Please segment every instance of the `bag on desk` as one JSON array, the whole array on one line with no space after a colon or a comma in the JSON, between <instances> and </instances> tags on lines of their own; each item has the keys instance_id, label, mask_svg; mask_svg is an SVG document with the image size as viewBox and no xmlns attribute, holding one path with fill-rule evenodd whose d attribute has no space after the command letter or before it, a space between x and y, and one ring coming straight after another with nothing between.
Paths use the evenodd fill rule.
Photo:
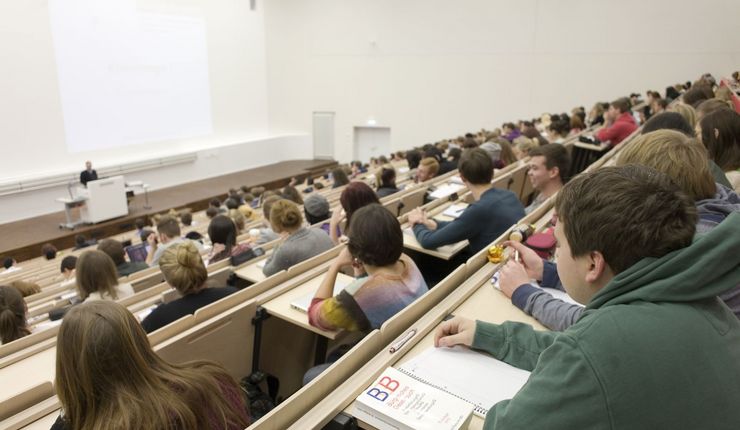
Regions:
<instances>
[{"instance_id":1,"label":"bag on desk","mask_svg":"<svg viewBox=\"0 0 740 430\"><path fill-rule=\"evenodd\" d=\"M259 256L264 255L264 250L261 248L251 248L236 255L232 255L230 258L230 264L233 266L238 266L250 260Z\"/></svg>"},{"instance_id":2,"label":"bag on desk","mask_svg":"<svg viewBox=\"0 0 740 430\"><path fill-rule=\"evenodd\" d=\"M552 257L556 243L556 241L552 229L548 229L547 231L540 233L536 233L527 238L525 242L526 246L535 251L541 258L548 259Z\"/></svg>"}]
</instances>

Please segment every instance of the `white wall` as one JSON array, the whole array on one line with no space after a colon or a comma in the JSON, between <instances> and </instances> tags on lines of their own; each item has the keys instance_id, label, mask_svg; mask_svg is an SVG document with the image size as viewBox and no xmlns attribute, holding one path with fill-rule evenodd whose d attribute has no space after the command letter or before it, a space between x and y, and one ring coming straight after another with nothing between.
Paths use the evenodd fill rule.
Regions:
<instances>
[{"instance_id":1,"label":"white wall","mask_svg":"<svg viewBox=\"0 0 740 430\"><path fill-rule=\"evenodd\" d=\"M197 151L197 158L195 162L139 172L126 176L127 181L140 180L151 185L152 190L173 186L287 160L312 158L312 143L309 135L286 135L267 139L261 139L225 146ZM0 197L0 223L4 223L63 210L63 204L54 202L56 198L68 196L67 187L62 186L36 191L16 194ZM226 192L228 190L214 190L214 194ZM253 184L234 184L238 185L255 185Z\"/></svg>"},{"instance_id":2,"label":"white wall","mask_svg":"<svg viewBox=\"0 0 740 430\"><path fill-rule=\"evenodd\" d=\"M737 0L709 0L700 3L693 0L531 0L509 1L476 0L456 1L424 0L273 0L261 2L265 10L270 125L271 131L310 131L312 111L336 111L336 158L344 162L352 158L352 128L373 117L379 125L392 127L393 148L401 149L485 127L494 128L506 120L535 117L544 112L569 111L573 107L649 89L663 91L667 85L694 79L704 72L727 75L740 65L739 10Z\"/></svg>"}]
</instances>

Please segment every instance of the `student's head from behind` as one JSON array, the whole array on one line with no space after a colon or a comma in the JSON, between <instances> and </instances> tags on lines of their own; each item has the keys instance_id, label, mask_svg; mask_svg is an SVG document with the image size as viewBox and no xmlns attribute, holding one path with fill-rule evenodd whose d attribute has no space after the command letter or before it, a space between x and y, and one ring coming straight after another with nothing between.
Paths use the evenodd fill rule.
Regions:
<instances>
[{"instance_id":1,"label":"student's head from behind","mask_svg":"<svg viewBox=\"0 0 740 430\"><path fill-rule=\"evenodd\" d=\"M725 109L728 110L732 110L731 104L725 101L717 99L708 99L698 104L695 110L696 114L697 121L701 121L702 118L707 115L716 111Z\"/></svg>"},{"instance_id":2,"label":"student's head from behind","mask_svg":"<svg viewBox=\"0 0 740 430\"><path fill-rule=\"evenodd\" d=\"M184 211L180 213L180 219L181 223L185 226L191 226L192 224L192 215L193 214L188 211Z\"/></svg>"},{"instance_id":3,"label":"student's head from behind","mask_svg":"<svg viewBox=\"0 0 740 430\"><path fill-rule=\"evenodd\" d=\"M135 223L135 228L136 226L137 230L141 230L145 228L148 225L145 219L143 218L136 218Z\"/></svg>"},{"instance_id":4,"label":"student's head from behind","mask_svg":"<svg viewBox=\"0 0 740 430\"><path fill-rule=\"evenodd\" d=\"M707 115L699 122L701 141L707 149L709 153L709 157L725 172L732 171L740 168L740 114L730 109L721 109Z\"/></svg>"},{"instance_id":5,"label":"student's head from behind","mask_svg":"<svg viewBox=\"0 0 740 430\"><path fill-rule=\"evenodd\" d=\"M630 111L631 105L629 99L625 97L623 97L613 101L609 104L609 108L606 114L607 118L612 121L614 120L622 114Z\"/></svg>"},{"instance_id":6,"label":"student's head from behind","mask_svg":"<svg viewBox=\"0 0 740 430\"><path fill-rule=\"evenodd\" d=\"M71 255L63 258L60 265L60 272L66 277L70 277L74 273L76 266L77 260L78 260L77 256Z\"/></svg>"},{"instance_id":7,"label":"student's head from behind","mask_svg":"<svg viewBox=\"0 0 740 430\"><path fill-rule=\"evenodd\" d=\"M205 213L208 218L211 219L217 215L219 214L219 210L216 208L212 206L210 206L206 209Z\"/></svg>"},{"instance_id":8,"label":"student's head from behind","mask_svg":"<svg viewBox=\"0 0 740 430\"><path fill-rule=\"evenodd\" d=\"M697 122L695 109L691 106L684 103L679 102L670 105L668 109L669 112L675 112L680 114L689 124L693 130Z\"/></svg>"},{"instance_id":9,"label":"student's head from behind","mask_svg":"<svg viewBox=\"0 0 740 430\"><path fill-rule=\"evenodd\" d=\"M16 340L31 333L27 326L26 316L27 310L22 294L16 288L9 286L0 286L0 338L3 344Z\"/></svg>"},{"instance_id":10,"label":"student's head from behind","mask_svg":"<svg viewBox=\"0 0 740 430\"><path fill-rule=\"evenodd\" d=\"M437 175L440 166L436 158L428 157L421 160L417 170L417 178L418 182L423 182L433 178Z\"/></svg>"},{"instance_id":11,"label":"student's head from behind","mask_svg":"<svg viewBox=\"0 0 740 430\"><path fill-rule=\"evenodd\" d=\"M124 306L113 302L95 301L74 306L65 316L57 337L55 387L69 428L212 428L215 419L223 428L242 428L247 425L243 411L236 411L234 402L223 396L223 383L235 384L222 368L205 361L169 364L153 352L146 334L136 319ZM226 417L227 423L221 422L222 417Z\"/></svg>"},{"instance_id":12,"label":"student's head from behind","mask_svg":"<svg viewBox=\"0 0 740 430\"><path fill-rule=\"evenodd\" d=\"M344 170L340 167L339 167L331 171L333 182L333 187L337 187L345 185L349 183L349 179L347 175Z\"/></svg>"},{"instance_id":13,"label":"student's head from behind","mask_svg":"<svg viewBox=\"0 0 740 430\"><path fill-rule=\"evenodd\" d=\"M383 167L378 174L378 188L396 188L396 170L392 167Z\"/></svg>"},{"instance_id":14,"label":"student's head from behind","mask_svg":"<svg viewBox=\"0 0 740 430\"><path fill-rule=\"evenodd\" d=\"M410 150L406 152L405 157L407 161L409 169L416 169L421 161L422 157L422 152L418 150Z\"/></svg>"},{"instance_id":15,"label":"student's head from behind","mask_svg":"<svg viewBox=\"0 0 740 430\"><path fill-rule=\"evenodd\" d=\"M24 298L41 292L41 288L38 284L31 282L20 280L18 280L11 283L11 286L19 291Z\"/></svg>"},{"instance_id":16,"label":"student's head from behind","mask_svg":"<svg viewBox=\"0 0 740 430\"><path fill-rule=\"evenodd\" d=\"M42 255L48 260L51 260L55 258L57 253L57 249L54 245L50 243L47 243L42 246L41 251Z\"/></svg>"},{"instance_id":17,"label":"student's head from behind","mask_svg":"<svg viewBox=\"0 0 740 430\"><path fill-rule=\"evenodd\" d=\"M165 251L160 259L159 264L160 269L167 283L184 295L196 293L205 288L208 275L207 271L197 248L190 240L168 247Z\"/></svg>"},{"instance_id":18,"label":"student's head from behind","mask_svg":"<svg viewBox=\"0 0 740 430\"><path fill-rule=\"evenodd\" d=\"M677 112L662 112L653 116L644 124L641 132L644 134L659 130L676 130L688 136L694 136L694 129L684 117Z\"/></svg>"},{"instance_id":19,"label":"student's head from behind","mask_svg":"<svg viewBox=\"0 0 740 430\"><path fill-rule=\"evenodd\" d=\"M669 177L646 166L629 165L620 167L604 167L591 172L583 173L570 181L558 194L555 203L555 210L558 217L555 234L558 245L557 251L558 273L567 293L580 303L585 304L615 276L647 257L659 258L673 251L690 245L695 232L697 214L693 202Z\"/></svg>"},{"instance_id":20,"label":"student's head from behind","mask_svg":"<svg viewBox=\"0 0 740 430\"><path fill-rule=\"evenodd\" d=\"M712 198L716 191L716 186L709 166L707 152L705 148L695 139L675 130L659 130L641 135L619 153L616 163L617 167L632 164L637 164L649 167L668 176L694 201Z\"/></svg>"},{"instance_id":21,"label":"student's head from behind","mask_svg":"<svg viewBox=\"0 0 740 430\"><path fill-rule=\"evenodd\" d=\"M9 269L10 268L16 264L16 261L11 257L7 257L3 259L3 266L5 269Z\"/></svg>"},{"instance_id":22,"label":"student's head from behind","mask_svg":"<svg viewBox=\"0 0 740 430\"><path fill-rule=\"evenodd\" d=\"M485 150L478 148L464 150L461 156L458 167L461 178L464 181L474 185L489 185L493 177L493 163L489 155Z\"/></svg>"},{"instance_id":23,"label":"student's head from behind","mask_svg":"<svg viewBox=\"0 0 740 430\"><path fill-rule=\"evenodd\" d=\"M560 186L567 181L570 168L570 158L566 148L560 144L548 144L533 149L529 152L530 157L528 175L530 181L533 187L537 190L542 191L554 184Z\"/></svg>"},{"instance_id":24,"label":"student's head from behind","mask_svg":"<svg viewBox=\"0 0 740 430\"><path fill-rule=\"evenodd\" d=\"M78 258L75 271L76 283L80 298L84 300L93 292L98 292L102 295L106 295L114 299L118 298L117 293L115 288L118 284L118 276L116 267L112 259L104 252L97 250L90 250L82 253Z\"/></svg>"},{"instance_id":25,"label":"student's head from behind","mask_svg":"<svg viewBox=\"0 0 740 430\"><path fill-rule=\"evenodd\" d=\"M330 205L327 199L321 194L314 193L307 197L304 202L304 212L307 222L311 225L327 220L330 216Z\"/></svg>"},{"instance_id":26,"label":"student's head from behind","mask_svg":"<svg viewBox=\"0 0 740 430\"><path fill-rule=\"evenodd\" d=\"M270 211L270 221L273 231L277 233L288 232L286 233L291 233L299 229L302 225L303 219L300 211L295 203L286 199L281 199L272 204Z\"/></svg>"},{"instance_id":27,"label":"student's head from behind","mask_svg":"<svg viewBox=\"0 0 740 430\"><path fill-rule=\"evenodd\" d=\"M180 226L178 220L172 216L168 215L161 217L157 225L157 230L161 242L166 243L180 236L181 232Z\"/></svg>"},{"instance_id":28,"label":"student's head from behind","mask_svg":"<svg viewBox=\"0 0 740 430\"><path fill-rule=\"evenodd\" d=\"M356 181L349 184L340 196L340 203L346 214L346 227L348 228L355 212L365 206L374 203L379 203L379 200L376 194L365 182Z\"/></svg>"},{"instance_id":29,"label":"student's head from behind","mask_svg":"<svg viewBox=\"0 0 740 430\"><path fill-rule=\"evenodd\" d=\"M224 245L229 250L236 245L237 230L234 222L230 217L223 215L218 215L211 220L208 229L208 234L212 243L216 243Z\"/></svg>"},{"instance_id":30,"label":"student's head from behind","mask_svg":"<svg viewBox=\"0 0 740 430\"><path fill-rule=\"evenodd\" d=\"M401 255L403 247L403 234L398 220L390 211L378 204L370 204L356 211L353 217L353 223L348 232L348 249L351 255L364 264L379 267L391 265L397 262Z\"/></svg>"},{"instance_id":31,"label":"student's head from behind","mask_svg":"<svg viewBox=\"0 0 740 430\"><path fill-rule=\"evenodd\" d=\"M513 140L513 151L515 156L519 160L528 156L530 151L535 148L539 146L539 143L535 140L525 136L519 136Z\"/></svg>"},{"instance_id":32,"label":"student's head from behind","mask_svg":"<svg viewBox=\"0 0 740 430\"><path fill-rule=\"evenodd\" d=\"M121 242L113 239L103 239L98 245L97 249L107 254L113 261L116 266L123 264L126 262L124 249Z\"/></svg>"},{"instance_id":33,"label":"student's head from behind","mask_svg":"<svg viewBox=\"0 0 740 430\"><path fill-rule=\"evenodd\" d=\"M76 236L75 234L75 243L76 247L80 248L86 246L87 244L87 240L85 236L81 234L77 234Z\"/></svg>"},{"instance_id":34,"label":"student's head from behind","mask_svg":"<svg viewBox=\"0 0 740 430\"><path fill-rule=\"evenodd\" d=\"M284 187L281 193L282 197L291 201L299 205L303 204L304 202L300 193L294 186L287 185L289 186Z\"/></svg>"}]
</instances>

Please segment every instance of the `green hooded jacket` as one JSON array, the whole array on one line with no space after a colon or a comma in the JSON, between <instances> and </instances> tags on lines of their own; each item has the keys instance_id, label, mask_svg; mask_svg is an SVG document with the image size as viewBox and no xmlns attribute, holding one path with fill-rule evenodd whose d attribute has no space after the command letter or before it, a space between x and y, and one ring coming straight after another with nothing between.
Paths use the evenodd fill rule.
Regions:
<instances>
[{"instance_id":1,"label":"green hooded jacket","mask_svg":"<svg viewBox=\"0 0 740 430\"><path fill-rule=\"evenodd\" d=\"M485 429L672 429L740 429L740 322L716 296L740 283L740 212L732 214L712 231L695 239L693 245L658 258L646 258L619 274L592 298L578 322L562 333L537 332L527 324L508 322L501 325L477 322L473 348L483 350L512 365L532 372L528 382L512 399L497 403L486 416Z\"/></svg>"}]
</instances>

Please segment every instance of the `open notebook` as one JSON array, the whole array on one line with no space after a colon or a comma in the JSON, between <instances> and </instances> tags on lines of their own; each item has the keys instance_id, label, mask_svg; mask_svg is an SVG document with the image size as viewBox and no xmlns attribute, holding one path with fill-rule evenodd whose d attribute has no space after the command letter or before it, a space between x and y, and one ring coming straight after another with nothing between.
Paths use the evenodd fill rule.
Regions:
<instances>
[{"instance_id":1,"label":"open notebook","mask_svg":"<svg viewBox=\"0 0 740 430\"><path fill-rule=\"evenodd\" d=\"M530 372L516 368L498 360L487 354L477 352L461 346L450 348L430 348L400 366L398 370L411 377L468 402L473 405L475 414L484 417L490 407L499 401L512 398L524 385L529 377Z\"/></svg>"},{"instance_id":2,"label":"open notebook","mask_svg":"<svg viewBox=\"0 0 740 430\"><path fill-rule=\"evenodd\" d=\"M300 311L307 313L308 309L315 294L315 291L303 296L295 301L291 302L291 307ZM344 282L338 280L335 284L333 292L333 296L335 296L341 292L348 284Z\"/></svg>"}]
</instances>

